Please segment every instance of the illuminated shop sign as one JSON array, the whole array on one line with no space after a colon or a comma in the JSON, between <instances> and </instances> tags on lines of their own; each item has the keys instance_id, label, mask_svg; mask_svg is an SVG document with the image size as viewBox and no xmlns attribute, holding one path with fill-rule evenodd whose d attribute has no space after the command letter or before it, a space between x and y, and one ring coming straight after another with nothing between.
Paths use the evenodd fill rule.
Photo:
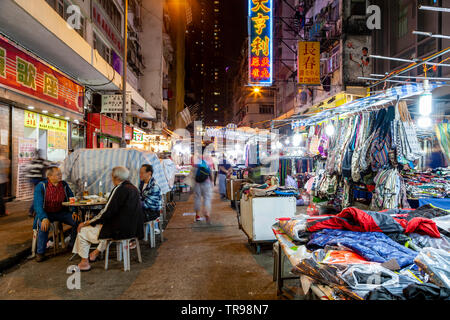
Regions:
<instances>
[{"instance_id":1,"label":"illuminated shop sign","mask_svg":"<svg viewBox=\"0 0 450 320\"><path fill-rule=\"evenodd\" d=\"M272 83L272 31L273 29L272 24L273 18L272 14L273 8L273 0L249 0L249 16L248 20L249 40L249 84L255 86L270 86Z\"/></svg>"}]
</instances>

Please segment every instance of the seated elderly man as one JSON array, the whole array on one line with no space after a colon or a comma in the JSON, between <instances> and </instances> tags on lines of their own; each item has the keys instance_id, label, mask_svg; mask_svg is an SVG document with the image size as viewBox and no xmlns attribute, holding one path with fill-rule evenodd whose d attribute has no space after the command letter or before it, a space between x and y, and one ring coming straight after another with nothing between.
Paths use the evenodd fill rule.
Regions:
<instances>
[{"instance_id":1,"label":"seated elderly man","mask_svg":"<svg viewBox=\"0 0 450 320\"><path fill-rule=\"evenodd\" d=\"M70 210L62 205L63 202L68 202L70 197L74 196L68 184L64 181L62 181L62 175L61 170L57 167L52 166L48 168L46 173L47 179L36 185L34 192L34 209L36 213L33 229L38 229L37 242L36 262L41 262L45 260L45 252L48 239L48 232L50 227L50 223L57 221L70 225L72 228L71 240L69 244L69 247L73 246L77 231L75 217Z\"/></svg>"},{"instance_id":2,"label":"seated elderly man","mask_svg":"<svg viewBox=\"0 0 450 320\"><path fill-rule=\"evenodd\" d=\"M151 221L157 219L160 215L160 211L162 207L162 199L161 190L155 180L153 176L153 167L148 164L143 164L140 170L140 184L139 188L141 196L142 206L144 214L144 218L145 222Z\"/></svg>"},{"instance_id":3,"label":"seated elderly man","mask_svg":"<svg viewBox=\"0 0 450 320\"><path fill-rule=\"evenodd\" d=\"M112 171L112 180L115 187L112 191L105 207L99 214L90 220L80 224L78 228L78 235L73 249L73 253L77 253L82 259L78 266L81 271L89 271L91 268L89 262L95 262L100 252L106 250L106 239L112 239L117 240L137 237L139 239L143 239L143 215L139 191L132 183L128 181L130 174L128 169L124 167L115 167ZM90 244L99 244L96 250L89 254Z\"/></svg>"}]
</instances>

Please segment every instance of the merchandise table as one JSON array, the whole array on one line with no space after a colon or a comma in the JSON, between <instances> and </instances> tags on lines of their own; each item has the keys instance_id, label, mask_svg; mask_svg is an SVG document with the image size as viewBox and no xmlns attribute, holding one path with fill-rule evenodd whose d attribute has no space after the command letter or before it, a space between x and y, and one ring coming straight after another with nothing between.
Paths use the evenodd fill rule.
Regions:
<instances>
[{"instance_id":1,"label":"merchandise table","mask_svg":"<svg viewBox=\"0 0 450 320\"><path fill-rule=\"evenodd\" d=\"M303 298L310 300L332 300L332 296L328 296L324 292L330 289L326 286L317 284L310 278L304 275L296 276L284 277L283 274L285 258L287 257L292 267L296 266L302 258L301 256L301 252L297 250L298 246L294 244L292 240L281 228L273 226L272 229L277 241L274 245L274 281L276 281L277 292L277 296L285 296L290 297L293 299L300 299L302 297L291 290L291 289L284 287L284 280L294 279L298 279L302 286L302 288L306 287L308 289L305 296Z\"/></svg>"}]
</instances>

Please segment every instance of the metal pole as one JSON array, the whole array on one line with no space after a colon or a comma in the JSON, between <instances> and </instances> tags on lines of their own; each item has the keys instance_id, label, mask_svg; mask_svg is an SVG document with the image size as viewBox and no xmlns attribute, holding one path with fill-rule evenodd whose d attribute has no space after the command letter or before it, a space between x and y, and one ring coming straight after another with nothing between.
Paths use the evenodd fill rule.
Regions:
<instances>
[{"instance_id":1,"label":"metal pole","mask_svg":"<svg viewBox=\"0 0 450 320\"><path fill-rule=\"evenodd\" d=\"M122 133L121 146L122 148L126 148L125 132L126 120L126 107L127 95L126 91L127 71L127 43L128 21L128 0L125 0L125 8L124 31L124 40L123 63L123 74L122 81L123 99L122 122Z\"/></svg>"}]
</instances>

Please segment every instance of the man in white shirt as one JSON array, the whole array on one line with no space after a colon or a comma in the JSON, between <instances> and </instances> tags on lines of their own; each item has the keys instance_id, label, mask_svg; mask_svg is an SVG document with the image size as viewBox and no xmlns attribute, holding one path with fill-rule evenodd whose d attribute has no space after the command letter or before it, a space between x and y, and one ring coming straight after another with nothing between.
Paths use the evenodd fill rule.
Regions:
<instances>
[{"instance_id":1,"label":"man in white shirt","mask_svg":"<svg viewBox=\"0 0 450 320\"><path fill-rule=\"evenodd\" d=\"M213 176L214 186L216 186L217 177L218 173L219 160L218 159L214 153L212 153L211 158L213 166Z\"/></svg>"}]
</instances>

